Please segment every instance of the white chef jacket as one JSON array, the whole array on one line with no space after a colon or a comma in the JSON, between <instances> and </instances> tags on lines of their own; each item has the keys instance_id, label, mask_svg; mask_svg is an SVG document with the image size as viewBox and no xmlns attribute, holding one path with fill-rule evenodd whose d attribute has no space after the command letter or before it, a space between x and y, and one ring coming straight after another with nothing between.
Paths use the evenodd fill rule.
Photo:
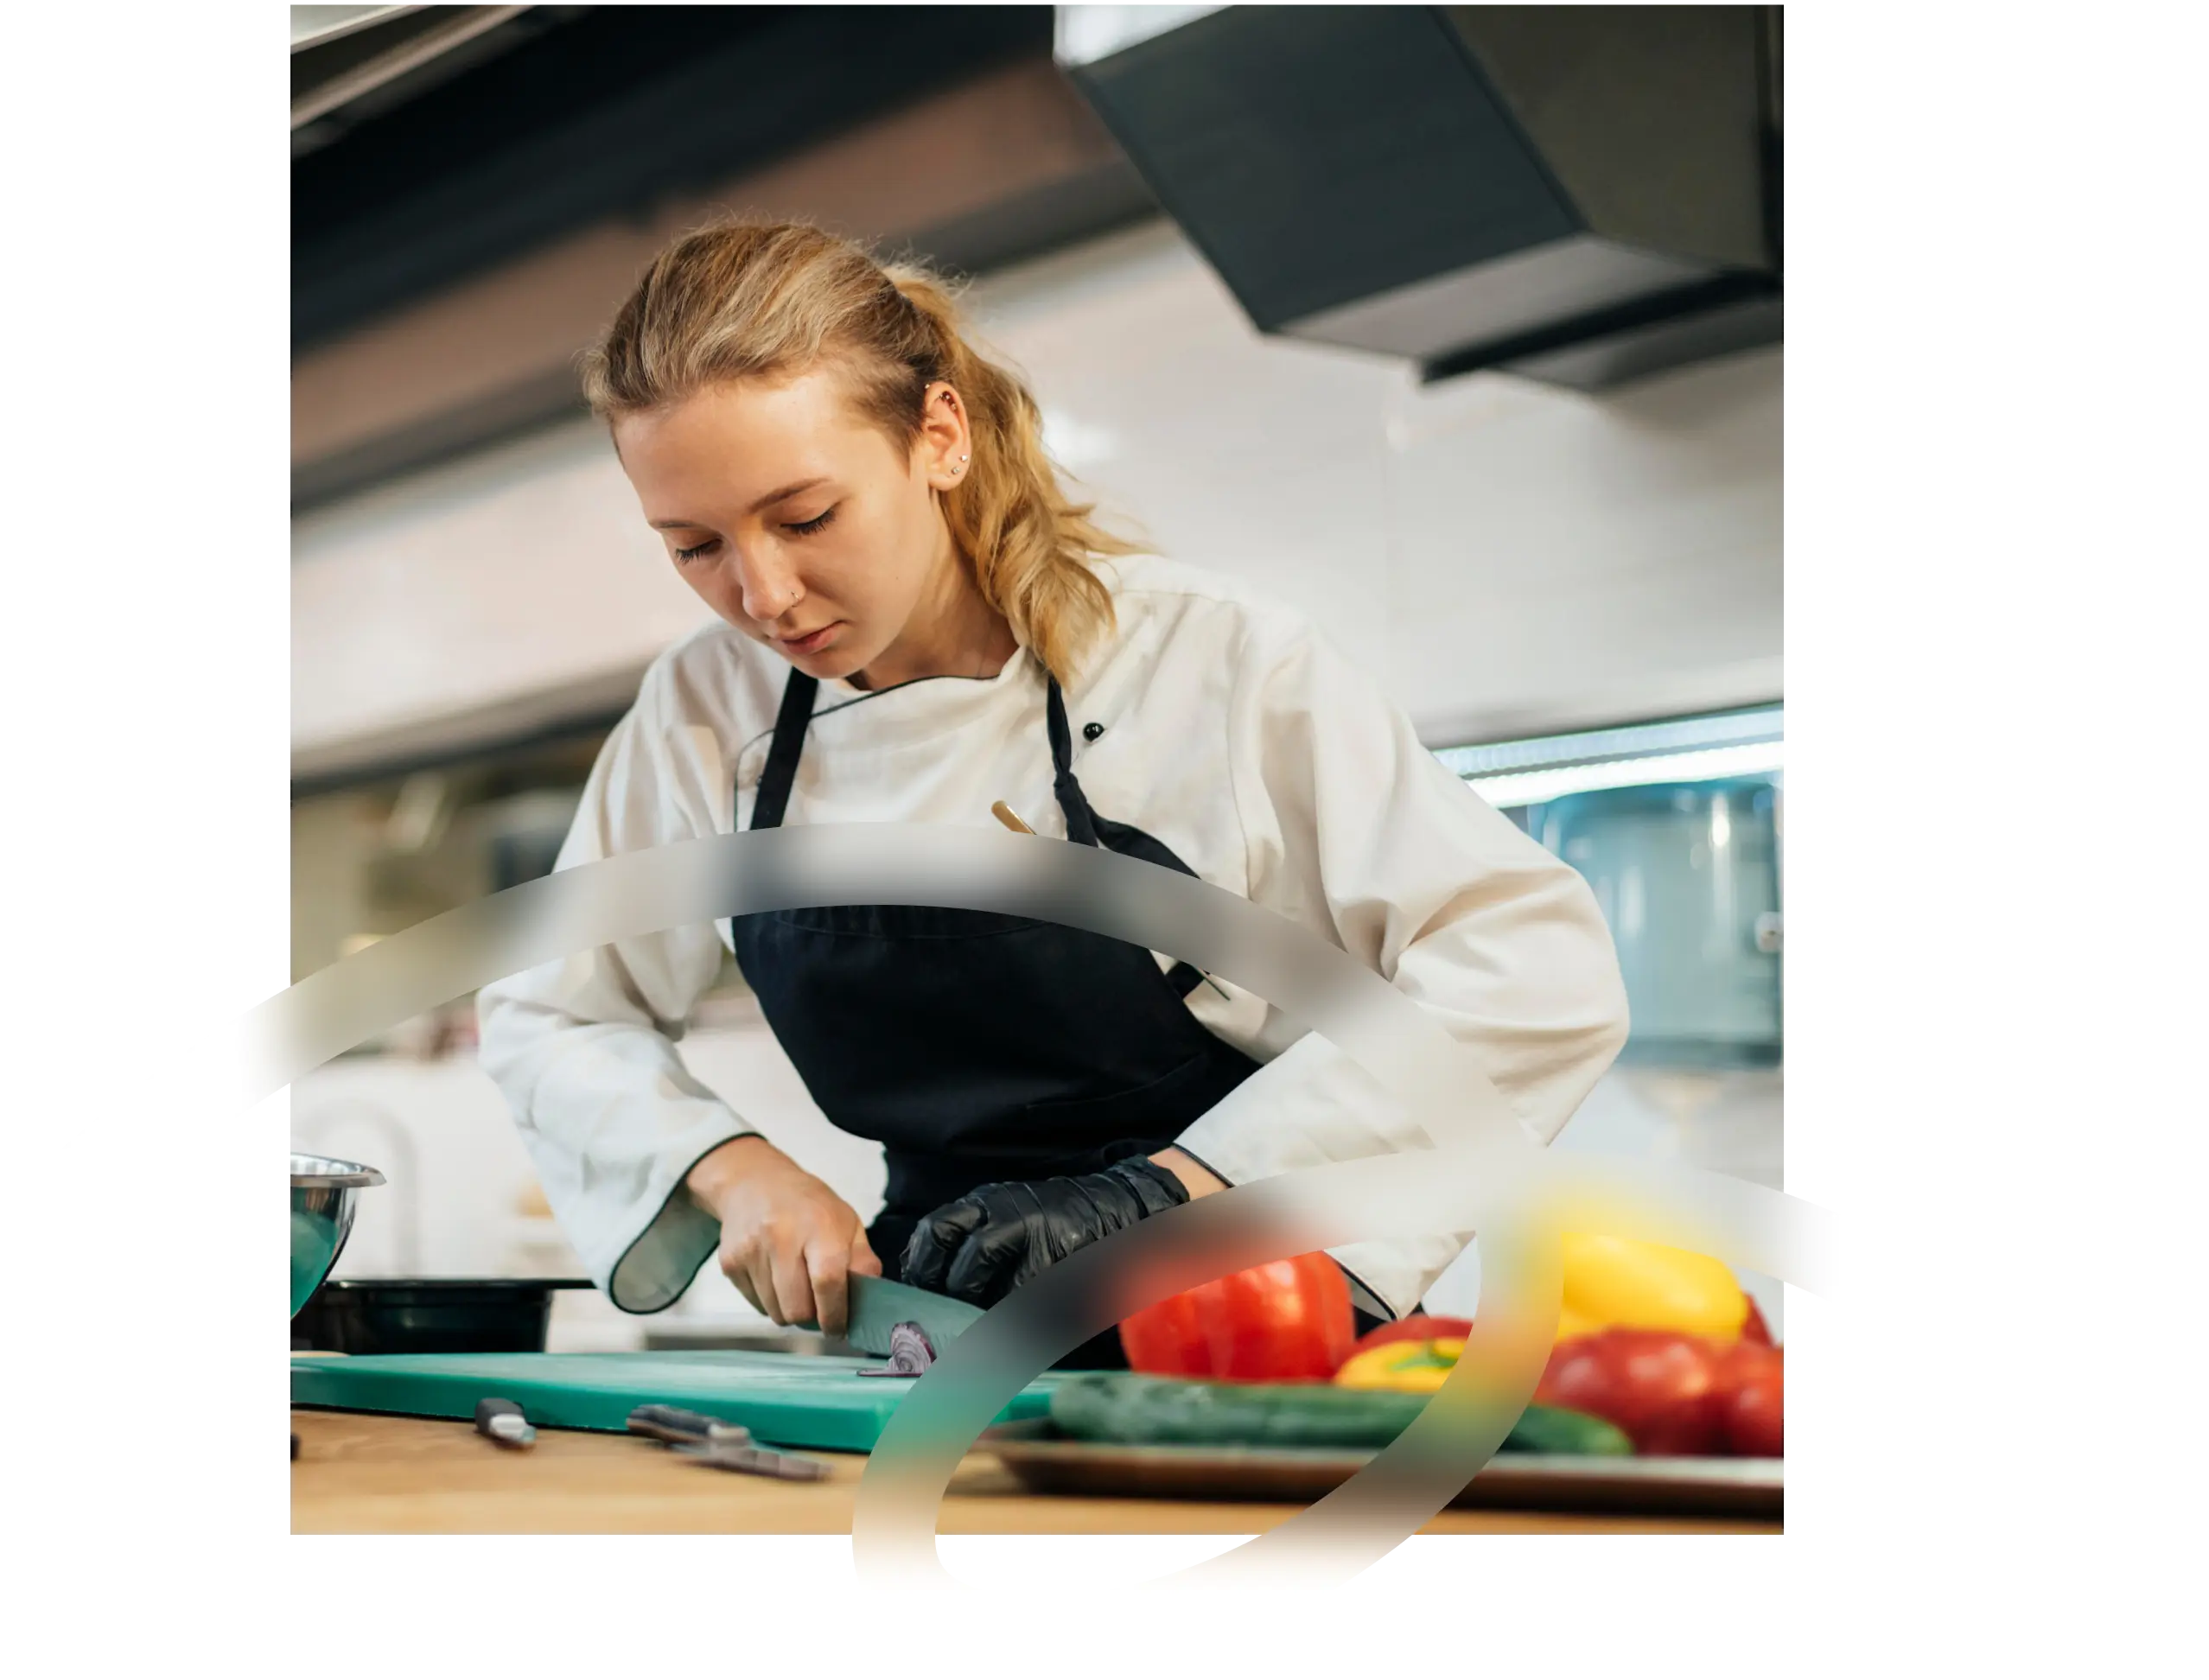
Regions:
<instances>
[{"instance_id":1,"label":"white chef jacket","mask_svg":"<svg viewBox=\"0 0 2209 1680\"><path fill-rule=\"evenodd\" d=\"M1407 718L1302 616L1240 582L1149 556L1102 563L1118 620L1066 690L1078 775L1093 808L1161 839L1203 880L1285 915L1372 967L1468 1045L1536 1139L1553 1138L1614 1057L1627 1033L1626 996L1608 932L1584 881L1485 802L1422 746ZM676 1300L717 1246L717 1225L682 1188L690 1168L723 1141L761 1130L687 1072L675 1046L696 1000L717 977L730 937L727 920L639 938L551 963L487 987L479 996L481 1063L506 1093L558 1222L597 1282L625 1310L656 1312ZM1040 833L1064 837L1044 720L1045 672L1023 650L993 678L935 678L874 692L823 682L785 823L922 822L995 828L990 805L1003 799ZM557 868L710 834L747 824L790 665L734 628L715 624L660 656L599 754ZM1399 1100L1333 1045L1224 978L1187 999L1202 1024L1264 1065L1181 1136L1187 1150L1232 1184L1311 1165L1429 1145ZM1332 1251L1378 1307L1404 1314L1464 1246L1464 1237L1424 1232L1359 1242Z\"/></svg>"}]
</instances>

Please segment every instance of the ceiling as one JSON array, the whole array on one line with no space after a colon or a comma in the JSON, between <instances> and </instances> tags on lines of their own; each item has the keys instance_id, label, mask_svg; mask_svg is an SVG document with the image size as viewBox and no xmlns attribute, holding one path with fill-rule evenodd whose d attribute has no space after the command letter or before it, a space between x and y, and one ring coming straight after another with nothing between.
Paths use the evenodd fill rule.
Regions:
<instances>
[{"instance_id":1,"label":"ceiling","mask_svg":"<svg viewBox=\"0 0 2209 1680\"><path fill-rule=\"evenodd\" d=\"M1050 7L538 6L516 8L387 8L388 16L294 54L296 99L316 82L302 61L325 55L370 58L386 34L442 28L464 35L396 78L378 83L295 130L292 232L295 351L302 350L576 229L614 216L648 214L655 205L809 148L856 125L1019 59L1048 59L1053 33Z\"/></svg>"},{"instance_id":2,"label":"ceiling","mask_svg":"<svg viewBox=\"0 0 2209 1680\"><path fill-rule=\"evenodd\" d=\"M1053 60L1051 7L470 7L294 8L292 463L295 512L323 504L582 412L574 360L665 243L716 214L797 217L960 275L981 275L1160 213L1140 175Z\"/></svg>"},{"instance_id":3,"label":"ceiling","mask_svg":"<svg viewBox=\"0 0 2209 1680\"><path fill-rule=\"evenodd\" d=\"M503 6L294 7L290 68L292 154L294 160L333 144L357 128L533 37L576 9L506 5Z\"/></svg>"}]
</instances>

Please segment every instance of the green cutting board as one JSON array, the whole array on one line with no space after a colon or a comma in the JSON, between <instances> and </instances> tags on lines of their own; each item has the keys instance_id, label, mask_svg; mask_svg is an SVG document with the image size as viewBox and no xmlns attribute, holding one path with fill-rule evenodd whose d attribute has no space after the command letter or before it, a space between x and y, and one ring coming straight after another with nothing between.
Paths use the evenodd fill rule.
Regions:
<instances>
[{"instance_id":1,"label":"green cutting board","mask_svg":"<svg viewBox=\"0 0 2209 1680\"><path fill-rule=\"evenodd\" d=\"M291 1368L291 1401L300 1407L473 1420L478 1401L493 1396L516 1402L530 1422L542 1427L623 1432L631 1410L646 1403L673 1404L744 1425L768 1445L831 1451L869 1452L913 1381L858 1377L861 1360L786 1353L709 1350L649 1352L401 1355L294 1355ZM1055 1376L1047 1371L1015 1398L996 1420L1003 1422L1045 1415Z\"/></svg>"}]
</instances>

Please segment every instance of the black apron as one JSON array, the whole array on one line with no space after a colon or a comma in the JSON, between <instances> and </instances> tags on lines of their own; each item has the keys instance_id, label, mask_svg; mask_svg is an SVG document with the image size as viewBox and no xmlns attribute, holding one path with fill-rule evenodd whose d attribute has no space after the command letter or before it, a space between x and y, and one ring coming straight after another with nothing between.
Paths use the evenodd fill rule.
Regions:
<instances>
[{"instance_id":1,"label":"black apron","mask_svg":"<svg viewBox=\"0 0 2209 1680\"><path fill-rule=\"evenodd\" d=\"M1159 1152L1260 1066L1199 1023L1184 999L1204 977L1187 963L1164 972L1149 950L1102 935L1043 921L964 909L881 905L793 909L734 918L734 953L772 1029L827 1119L844 1131L882 1143L888 1168L885 1207L867 1234L887 1276L897 1277L905 1245L921 1217L983 1184L1091 1172L1129 1155ZM1092 811L1072 769L1071 735L1061 691L1051 678L1045 709L1057 794L1070 839L1194 874L1162 842ZM816 679L793 670L786 689L749 825L754 830L780 826L814 708ZM1105 1333L1065 1363L1118 1364L1117 1333Z\"/></svg>"}]
</instances>

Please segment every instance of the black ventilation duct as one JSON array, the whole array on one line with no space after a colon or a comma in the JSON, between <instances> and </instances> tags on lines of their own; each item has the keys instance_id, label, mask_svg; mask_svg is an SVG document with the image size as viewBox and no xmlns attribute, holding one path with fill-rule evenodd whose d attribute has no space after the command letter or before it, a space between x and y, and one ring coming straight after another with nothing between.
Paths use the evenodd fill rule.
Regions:
<instances>
[{"instance_id":1,"label":"black ventilation duct","mask_svg":"<svg viewBox=\"0 0 2209 1680\"><path fill-rule=\"evenodd\" d=\"M1777 6L1228 6L1139 39L1094 41L1061 29L1061 60L1155 192L1263 332L1413 359L1429 379L1492 367L1589 390L1781 338Z\"/></svg>"}]
</instances>

